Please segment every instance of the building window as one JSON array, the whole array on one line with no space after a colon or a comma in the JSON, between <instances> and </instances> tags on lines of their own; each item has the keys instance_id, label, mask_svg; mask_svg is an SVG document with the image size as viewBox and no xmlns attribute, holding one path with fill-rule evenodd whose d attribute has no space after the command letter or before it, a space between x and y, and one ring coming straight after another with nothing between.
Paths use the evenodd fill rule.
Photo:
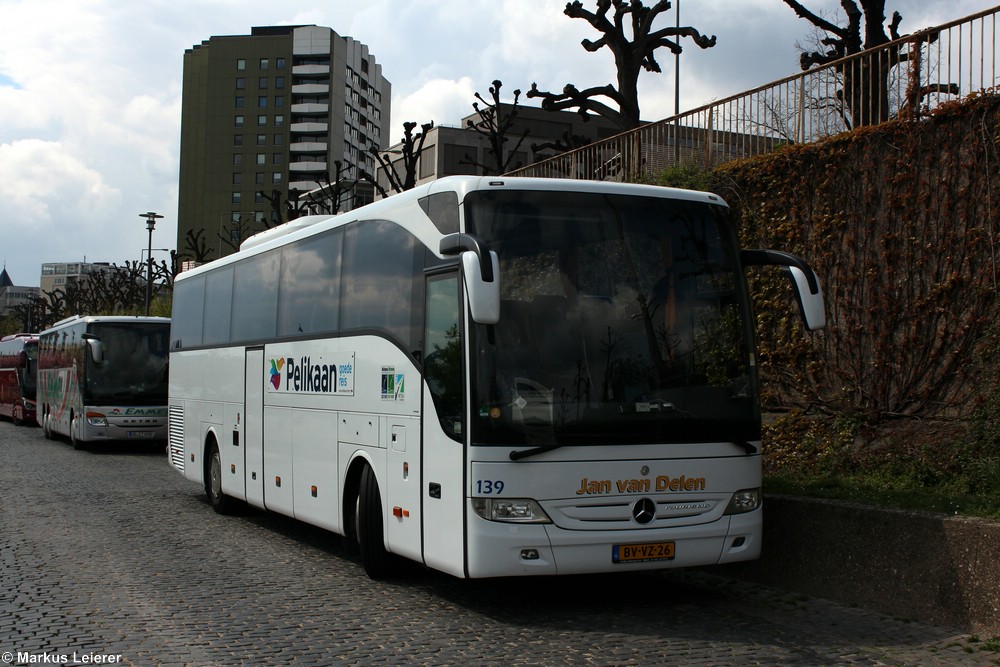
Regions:
<instances>
[{"instance_id":1,"label":"building window","mask_svg":"<svg viewBox=\"0 0 1000 667\"><path fill-rule=\"evenodd\" d=\"M240 71L244 71L246 68L246 60L244 59L237 59L237 70Z\"/></svg>"},{"instance_id":2,"label":"building window","mask_svg":"<svg viewBox=\"0 0 1000 667\"><path fill-rule=\"evenodd\" d=\"M259 77L258 82L258 88L263 89L267 89L268 87L268 78L266 77Z\"/></svg>"},{"instance_id":3,"label":"building window","mask_svg":"<svg viewBox=\"0 0 1000 667\"><path fill-rule=\"evenodd\" d=\"M277 115L274 119L274 123L275 127L283 127L284 125L284 116L282 115Z\"/></svg>"},{"instance_id":4,"label":"building window","mask_svg":"<svg viewBox=\"0 0 1000 667\"><path fill-rule=\"evenodd\" d=\"M276 58L276 68L280 70L285 69L286 65L286 59L284 58Z\"/></svg>"},{"instance_id":5,"label":"building window","mask_svg":"<svg viewBox=\"0 0 1000 667\"><path fill-rule=\"evenodd\" d=\"M273 146L280 146L284 145L284 138L282 134L274 134L273 137Z\"/></svg>"},{"instance_id":6,"label":"building window","mask_svg":"<svg viewBox=\"0 0 1000 667\"><path fill-rule=\"evenodd\" d=\"M234 139L233 144L236 148L237 147L243 146L243 135L241 134L235 134L233 138Z\"/></svg>"},{"instance_id":7,"label":"building window","mask_svg":"<svg viewBox=\"0 0 1000 667\"><path fill-rule=\"evenodd\" d=\"M256 154L256 164L261 165L262 165L266 164L266 154L261 153L257 153L259 154Z\"/></svg>"},{"instance_id":8,"label":"building window","mask_svg":"<svg viewBox=\"0 0 1000 667\"><path fill-rule=\"evenodd\" d=\"M285 77L279 76L275 78L275 89L285 89Z\"/></svg>"},{"instance_id":9,"label":"building window","mask_svg":"<svg viewBox=\"0 0 1000 667\"><path fill-rule=\"evenodd\" d=\"M258 126L266 126L267 124L267 116L265 115L259 115L257 118L257 122Z\"/></svg>"},{"instance_id":10,"label":"building window","mask_svg":"<svg viewBox=\"0 0 1000 667\"><path fill-rule=\"evenodd\" d=\"M282 164L283 162L283 154L281 153L274 153L272 156L272 164Z\"/></svg>"},{"instance_id":11,"label":"building window","mask_svg":"<svg viewBox=\"0 0 1000 667\"><path fill-rule=\"evenodd\" d=\"M255 183L258 185L263 185L265 182L265 174L262 172L257 172L255 175Z\"/></svg>"},{"instance_id":12,"label":"building window","mask_svg":"<svg viewBox=\"0 0 1000 667\"><path fill-rule=\"evenodd\" d=\"M238 172L234 172L232 176L232 185L240 185L242 182L242 173Z\"/></svg>"},{"instance_id":13,"label":"building window","mask_svg":"<svg viewBox=\"0 0 1000 667\"><path fill-rule=\"evenodd\" d=\"M262 70L268 70L269 68L269 60L265 58L261 58L259 62L259 69Z\"/></svg>"},{"instance_id":14,"label":"building window","mask_svg":"<svg viewBox=\"0 0 1000 667\"><path fill-rule=\"evenodd\" d=\"M245 98L242 96L235 96L235 108L240 109L244 108L245 104Z\"/></svg>"},{"instance_id":15,"label":"building window","mask_svg":"<svg viewBox=\"0 0 1000 667\"><path fill-rule=\"evenodd\" d=\"M235 127L242 128L245 122L245 119L243 115L236 115L234 122Z\"/></svg>"},{"instance_id":16,"label":"building window","mask_svg":"<svg viewBox=\"0 0 1000 667\"><path fill-rule=\"evenodd\" d=\"M241 201L241 193L237 191L236 192L232 192L232 198L231 200L233 204L239 204Z\"/></svg>"},{"instance_id":17,"label":"building window","mask_svg":"<svg viewBox=\"0 0 1000 667\"><path fill-rule=\"evenodd\" d=\"M277 108L284 108L285 104L285 98L282 96L276 96L274 99L274 106Z\"/></svg>"},{"instance_id":18,"label":"building window","mask_svg":"<svg viewBox=\"0 0 1000 667\"><path fill-rule=\"evenodd\" d=\"M237 153L233 155L233 166L242 166L242 154L238 153Z\"/></svg>"},{"instance_id":19,"label":"building window","mask_svg":"<svg viewBox=\"0 0 1000 667\"><path fill-rule=\"evenodd\" d=\"M266 145L267 138L267 134L259 134L257 135L256 136L256 143L259 147L260 146Z\"/></svg>"},{"instance_id":20,"label":"building window","mask_svg":"<svg viewBox=\"0 0 1000 667\"><path fill-rule=\"evenodd\" d=\"M236 80L236 88L237 90L241 90L245 89L245 78L239 76Z\"/></svg>"},{"instance_id":21,"label":"building window","mask_svg":"<svg viewBox=\"0 0 1000 667\"><path fill-rule=\"evenodd\" d=\"M258 108L267 108L268 106L268 97L266 96L259 96L258 99Z\"/></svg>"},{"instance_id":22,"label":"building window","mask_svg":"<svg viewBox=\"0 0 1000 667\"><path fill-rule=\"evenodd\" d=\"M282 181L282 173L280 172L274 172L272 175L272 183L277 184L281 183Z\"/></svg>"}]
</instances>

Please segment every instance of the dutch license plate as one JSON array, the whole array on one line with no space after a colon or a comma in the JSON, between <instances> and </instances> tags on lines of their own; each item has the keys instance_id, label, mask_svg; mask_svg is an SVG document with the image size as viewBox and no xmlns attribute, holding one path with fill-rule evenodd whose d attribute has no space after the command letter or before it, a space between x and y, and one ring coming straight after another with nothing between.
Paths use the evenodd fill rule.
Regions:
<instances>
[{"instance_id":1,"label":"dutch license plate","mask_svg":"<svg viewBox=\"0 0 1000 667\"><path fill-rule=\"evenodd\" d=\"M612 559L614 563L643 562L666 560L672 560L675 556L675 542L662 542L660 543L614 545L612 551Z\"/></svg>"},{"instance_id":2,"label":"dutch license plate","mask_svg":"<svg viewBox=\"0 0 1000 667\"><path fill-rule=\"evenodd\" d=\"M154 436L154 432L144 431L137 432L135 431L129 431L126 436L130 439L149 439Z\"/></svg>"}]
</instances>

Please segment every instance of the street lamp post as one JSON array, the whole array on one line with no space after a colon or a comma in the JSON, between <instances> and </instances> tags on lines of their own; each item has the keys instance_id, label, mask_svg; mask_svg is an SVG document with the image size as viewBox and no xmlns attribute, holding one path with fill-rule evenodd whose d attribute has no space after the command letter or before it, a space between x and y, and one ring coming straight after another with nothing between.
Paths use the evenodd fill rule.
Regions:
<instances>
[{"instance_id":1,"label":"street lamp post","mask_svg":"<svg viewBox=\"0 0 1000 667\"><path fill-rule=\"evenodd\" d=\"M679 164L680 160L679 116L680 84L680 51L675 51L675 75L674 118L674 160L675 166ZM679 40L680 30L680 0L676 0L675 17L675 21L676 25L675 29Z\"/></svg>"},{"instance_id":2,"label":"street lamp post","mask_svg":"<svg viewBox=\"0 0 1000 667\"><path fill-rule=\"evenodd\" d=\"M138 216L146 219L148 234L147 277L145 295L145 315L148 317L150 313L151 289L152 277L152 234L155 227L155 220L164 217L163 216L151 211Z\"/></svg>"}]
</instances>

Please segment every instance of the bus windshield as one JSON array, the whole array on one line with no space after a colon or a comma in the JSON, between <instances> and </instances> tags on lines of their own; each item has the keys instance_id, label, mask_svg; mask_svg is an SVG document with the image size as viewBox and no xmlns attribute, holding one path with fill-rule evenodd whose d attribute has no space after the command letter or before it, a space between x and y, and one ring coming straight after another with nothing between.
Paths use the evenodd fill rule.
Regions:
<instances>
[{"instance_id":1,"label":"bus windshield","mask_svg":"<svg viewBox=\"0 0 1000 667\"><path fill-rule=\"evenodd\" d=\"M737 241L726 207L688 200L587 193L496 190L472 193L466 199L466 229L490 244L500 260L501 307L498 325L477 325L472 333L472 444L479 445L631 444L759 440L760 433L756 370L753 362L750 311L738 256Z\"/></svg>"},{"instance_id":2,"label":"bus windshield","mask_svg":"<svg viewBox=\"0 0 1000 667\"><path fill-rule=\"evenodd\" d=\"M86 365L86 378L83 388L88 403L141 404L166 400L168 387L168 359L169 327L159 324L135 323L96 323L91 325L88 332L102 342L103 360L98 365L88 353Z\"/></svg>"}]
</instances>

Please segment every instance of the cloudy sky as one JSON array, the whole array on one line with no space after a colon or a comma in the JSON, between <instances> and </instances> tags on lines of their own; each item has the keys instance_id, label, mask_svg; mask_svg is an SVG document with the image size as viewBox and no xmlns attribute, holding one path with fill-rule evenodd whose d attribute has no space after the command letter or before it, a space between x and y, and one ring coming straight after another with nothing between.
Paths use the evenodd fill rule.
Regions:
<instances>
[{"instance_id":1,"label":"cloudy sky","mask_svg":"<svg viewBox=\"0 0 1000 667\"><path fill-rule=\"evenodd\" d=\"M283 2L272 0L0 0L0 259L17 285L38 285L42 262L106 261L120 264L143 257L148 235L140 214L151 210L163 215L153 235L153 248L175 248L183 51L215 35L249 34L251 26L317 23L367 44L392 86L391 122L394 140L407 120L456 126L470 111L474 92L486 93L492 79L501 79L506 102L515 88L559 91L567 82L582 87L613 82L613 61L606 50L591 54L581 49L580 40L597 36L585 21L564 17L565 0L338 0ZM807 41L811 28L780 0L680 0L680 23L718 37L717 47L703 51L686 39L681 64L682 112L797 72L796 41ZM902 31L909 32L954 20L995 5L999 0L889 0L888 5L903 15ZM664 74L644 74L640 80L642 118L653 120L673 115L674 58L665 51L658 53ZM836 19L840 0L800 0L810 9ZM673 25L674 9L662 24Z\"/></svg>"}]
</instances>

